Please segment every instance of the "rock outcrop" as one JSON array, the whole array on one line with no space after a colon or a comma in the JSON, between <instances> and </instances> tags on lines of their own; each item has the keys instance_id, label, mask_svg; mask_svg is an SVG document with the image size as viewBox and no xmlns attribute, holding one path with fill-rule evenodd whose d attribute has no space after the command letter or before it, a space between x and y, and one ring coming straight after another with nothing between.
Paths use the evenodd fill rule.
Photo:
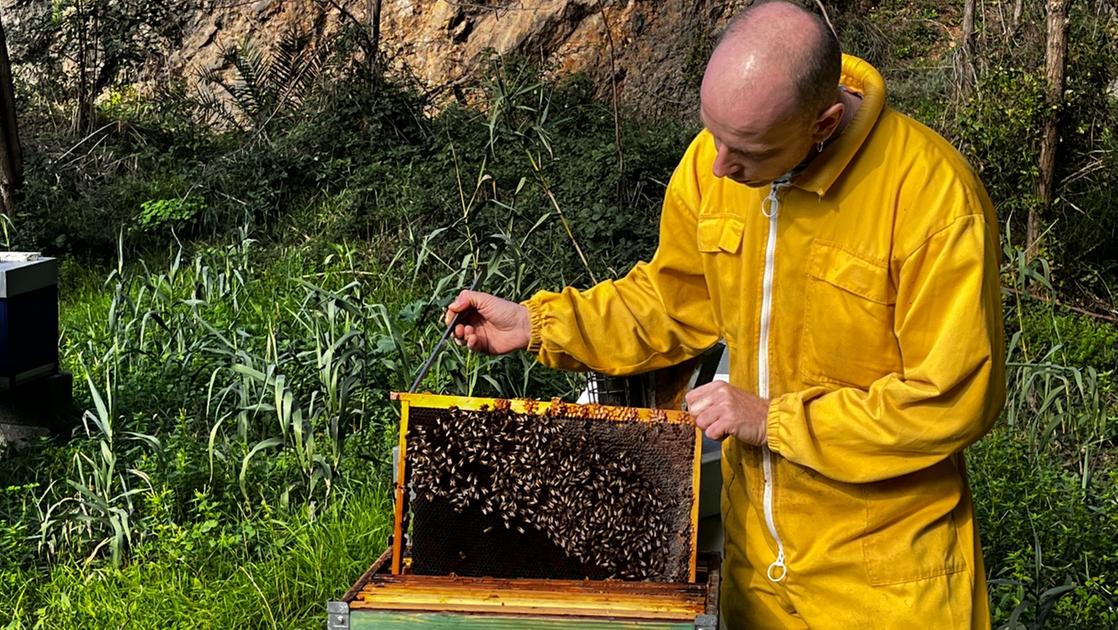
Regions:
<instances>
[{"instance_id":1,"label":"rock outcrop","mask_svg":"<svg viewBox=\"0 0 1118 630\"><path fill-rule=\"evenodd\" d=\"M405 67L430 88L444 87L469 79L488 50L546 60L560 74L587 72L604 96L616 85L623 102L651 116L692 112L696 99L695 89L713 37L734 13L749 4L747 0L478 0L382 0L381 47L391 61ZM222 0L201 2L190 19L181 47L169 60L174 70L186 73L222 66L222 49L249 40L265 48L288 28L296 28L320 38L336 37L343 23L365 24L374 0Z\"/></svg>"}]
</instances>

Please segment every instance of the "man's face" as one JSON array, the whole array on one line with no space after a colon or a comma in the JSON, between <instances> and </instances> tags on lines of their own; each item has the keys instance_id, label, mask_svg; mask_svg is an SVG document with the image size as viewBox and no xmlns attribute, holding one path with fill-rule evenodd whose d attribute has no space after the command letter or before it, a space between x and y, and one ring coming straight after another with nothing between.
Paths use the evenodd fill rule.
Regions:
<instances>
[{"instance_id":1,"label":"man's face","mask_svg":"<svg viewBox=\"0 0 1118 630\"><path fill-rule=\"evenodd\" d=\"M704 102L701 108L702 123L713 135L717 150L717 155L712 168L714 176L725 177L749 187L763 187L790 171L807 157L812 148L812 134L813 122L804 116L772 116L768 111L749 121L748 104L734 111L722 112Z\"/></svg>"}]
</instances>

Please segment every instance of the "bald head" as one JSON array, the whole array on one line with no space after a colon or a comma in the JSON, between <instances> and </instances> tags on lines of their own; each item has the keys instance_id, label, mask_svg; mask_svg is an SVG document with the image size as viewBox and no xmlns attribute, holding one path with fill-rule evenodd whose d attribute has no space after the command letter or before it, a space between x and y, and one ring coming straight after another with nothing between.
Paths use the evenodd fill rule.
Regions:
<instances>
[{"instance_id":1,"label":"bald head","mask_svg":"<svg viewBox=\"0 0 1118 630\"><path fill-rule=\"evenodd\" d=\"M791 173L821 151L824 142L840 129L847 110L845 101L838 93L841 58L837 42L827 25L813 14L790 2L768 2L752 6L732 22L714 50L703 78L700 108L703 124L713 137L717 154L712 164L713 174L748 186L759 187Z\"/></svg>"},{"instance_id":2,"label":"bald head","mask_svg":"<svg viewBox=\"0 0 1118 630\"><path fill-rule=\"evenodd\" d=\"M744 98L757 99L759 92L763 92L773 115L813 117L834 101L841 71L841 54L837 40L825 22L814 14L791 2L772 1L754 4L740 14L730 23L713 52L703 81L702 96L704 100L721 100L740 103Z\"/></svg>"}]
</instances>

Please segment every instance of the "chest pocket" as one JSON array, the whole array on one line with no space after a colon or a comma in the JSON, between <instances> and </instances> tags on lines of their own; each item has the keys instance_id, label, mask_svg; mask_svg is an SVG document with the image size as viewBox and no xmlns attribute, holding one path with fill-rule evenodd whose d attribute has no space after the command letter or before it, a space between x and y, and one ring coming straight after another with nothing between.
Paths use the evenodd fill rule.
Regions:
<instances>
[{"instance_id":1,"label":"chest pocket","mask_svg":"<svg viewBox=\"0 0 1118 630\"><path fill-rule=\"evenodd\" d=\"M729 343L738 343L738 331L733 324L740 321L741 310L746 302L743 298L744 287L743 262L743 244L745 224L741 217L723 216L699 216L697 228L697 248L702 256L708 289L721 334Z\"/></svg>"},{"instance_id":2,"label":"chest pocket","mask_svg":"<svg viewBox=\"0 0 1118 630\"><path fill-rule=\"evenodd\" d=\"M705 253L719 253L738 254L741 248L744 228L744 221L734 217L700 217L698 221L698 251Z\"/></svg>"},{"instance_id":3,"label":"chest pocket","mask_svg":"<svg viewBox=\"0 0 1118 630\"><path fill-rule=\"evenodd\" d=\"M871 383L890 373L902 371L900 351L894 328L896 294L886 265L852 253L836 244L818 240L812 243L809 256L800 370L802 381L813 384L836 384L867 389Z\"/></svg>"}]
</instances>

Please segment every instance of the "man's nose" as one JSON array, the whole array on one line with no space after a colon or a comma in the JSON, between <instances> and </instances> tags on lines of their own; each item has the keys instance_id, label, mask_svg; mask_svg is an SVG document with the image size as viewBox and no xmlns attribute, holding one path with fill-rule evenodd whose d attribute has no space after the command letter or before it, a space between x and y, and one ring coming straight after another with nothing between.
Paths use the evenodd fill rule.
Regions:
<instances>
[{"instance_id":1,"label":"man's nose","mask_svg":"<svg viewBox=\"0 0 1118 630\"><path fill-rule=\"evenodd\" d=\"M717 148L716 158L712 166L712 172L717 177L728 177L734 174L737 170L737 166L731 161L727 147L723 144Z\"/></svg>"}]
</instances>

